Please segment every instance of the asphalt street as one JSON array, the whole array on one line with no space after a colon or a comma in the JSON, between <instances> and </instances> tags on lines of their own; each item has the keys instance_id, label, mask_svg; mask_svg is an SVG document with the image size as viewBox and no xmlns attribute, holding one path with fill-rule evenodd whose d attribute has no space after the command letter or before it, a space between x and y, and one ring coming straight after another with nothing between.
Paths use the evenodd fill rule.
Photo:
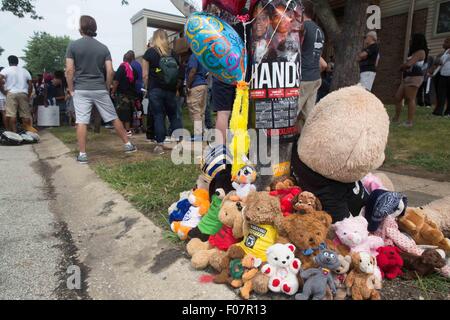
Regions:
<instances>
[{"instance_id":1,"label":"asphalt street","mask_svg":"<svg viewBox=\"0 0 450 320\"><path fill-rule=\"evenodd\" d=\"M59 266L61 258L60 241L55 236L55 224L54 215L49 209L52 193L36 169L38 158L31 146L10 147L0 146L0 299L57 299L58 294L56 289L59 285Z\"/></svg>"}]
</instances>

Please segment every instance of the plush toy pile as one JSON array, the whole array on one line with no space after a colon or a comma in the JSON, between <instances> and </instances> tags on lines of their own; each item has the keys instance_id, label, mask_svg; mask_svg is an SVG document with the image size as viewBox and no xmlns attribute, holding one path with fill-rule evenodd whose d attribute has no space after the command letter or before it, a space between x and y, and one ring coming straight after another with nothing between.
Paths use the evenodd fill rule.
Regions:
<instances>
[{"instance_id":1,"label":"plush toy pile","mask_svg":"<svg viewBox=\"0 0 450 320\"><path fill-rule=\"evenodd\" d=\"M406 196L393 190L393 186L386 176L371 173L383 164L389 128L389 120L383 105L375 96L360 87L349 87L330 94L317 105L307 121L292 160L292 177L278 178L265 190L256 190L257 171L248 162L235 176L231 176L231 163L226 146L219 146L209 151L204 158L202 174L193 190L180 196L180 200L169 208L170 227L182 240L186 240L192 267L198 270L209 268L215 271L210 282L228 285L238 290L243 299L249 299L252 293L264 294L270 291L303 300L339 299L379 300L383 282L400 277L407 279L419 276L424 277L436 272L450 278L450 269L445 258L450 252L450 241L440 227L449 223L435 223L429 210L440 209L410 208Z\"/></svg>"}]
</instances>

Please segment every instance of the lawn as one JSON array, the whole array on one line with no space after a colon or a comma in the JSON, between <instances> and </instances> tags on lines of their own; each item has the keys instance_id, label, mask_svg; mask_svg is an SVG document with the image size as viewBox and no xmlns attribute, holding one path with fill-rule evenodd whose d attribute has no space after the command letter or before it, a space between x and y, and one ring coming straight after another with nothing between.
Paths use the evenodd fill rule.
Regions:
<instances>
[{"instance_id":1,"label":"lawn","mask_svg":"<svg viewBox=\"0 0 450 320\"><path fill-rule=\"evenodd\" d=\"M388 146L386 150L386 161L383 167L386 170L424 177L435 178L439 180L443 180L450 181L450 146L449 142L450 134L450 119L446 118L431 116L431 110L418 106L417 117L413 128L408 128L397 125L391 125ZM391 105L386 108L392 118L394 109Z\"/></svg>"}]
</instances>

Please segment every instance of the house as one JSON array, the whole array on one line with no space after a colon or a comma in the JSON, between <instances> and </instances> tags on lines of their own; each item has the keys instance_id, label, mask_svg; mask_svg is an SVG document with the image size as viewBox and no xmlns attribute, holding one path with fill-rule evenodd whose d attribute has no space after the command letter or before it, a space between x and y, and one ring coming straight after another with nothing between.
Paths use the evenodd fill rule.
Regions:
<instances>
[{"instance_id":1,"label":"house","mask_svg":"<svg viewBox=\"0 0 450 320\"><path fill-rule=\"evenodd\" d=\"M442 46L445 39L450 36L450 0L381 0L380 5L382 17L379 35L381 47L381 59L376 80L374 84L373 92L386 103L392 103L395 92L401 80L397 71L404 59L404 55L405 47L408 47L409 39L406 39L408 22L408 17L412 18L411 33L425 33L430 50L430 55L435 56L443 52Z\"/></svg>"}]
</instances>

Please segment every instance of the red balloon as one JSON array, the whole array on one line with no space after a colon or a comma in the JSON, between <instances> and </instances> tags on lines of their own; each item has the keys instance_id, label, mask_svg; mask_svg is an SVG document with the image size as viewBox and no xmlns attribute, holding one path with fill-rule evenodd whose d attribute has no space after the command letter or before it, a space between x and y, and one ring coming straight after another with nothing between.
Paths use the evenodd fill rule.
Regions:
<instances>
[{"instance_id":1,"label":"red balloon","mask_svg":"<svg viewBox=\"0 0 450 320\"><path fill-rule=\"evenodd\" d=\"M239 15L243 13L243 9L244 9L247 3L247 0L203 0L203 9L204 11L209 4L213 4L222 9L234 15ZM250 14L255 5L259 0L251 0Z\"/></svg>"}]
</instances>

